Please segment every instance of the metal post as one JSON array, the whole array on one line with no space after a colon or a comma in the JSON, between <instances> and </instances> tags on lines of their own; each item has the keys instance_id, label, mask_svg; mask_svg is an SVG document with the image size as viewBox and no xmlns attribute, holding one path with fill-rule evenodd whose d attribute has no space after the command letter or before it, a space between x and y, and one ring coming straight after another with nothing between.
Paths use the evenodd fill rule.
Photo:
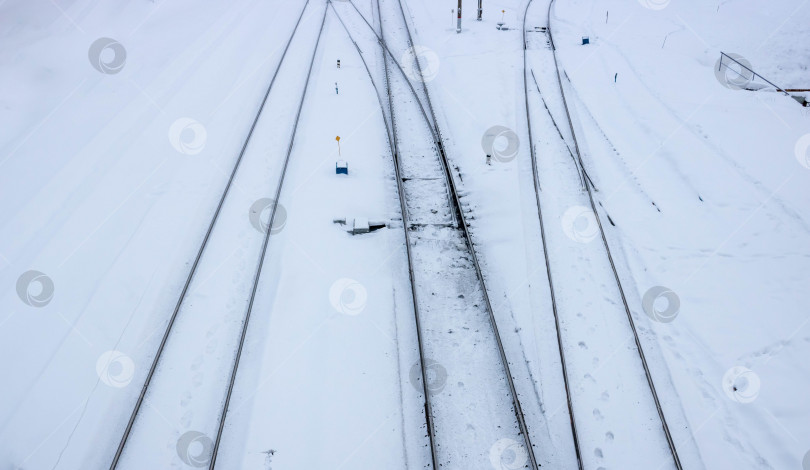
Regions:
<instances>
[{"instance_id":1,"label":"metal post","mask_svg":"<svg viewBox=\"0 0 810 470\"><path fill-rule=\"evenodd\" d=\"M456 32L459 33L461 32L462 10L462 0L458 0L457 17L457 27Z\"/></svg>"},{"instance_id":2,"label":"metal post","mask_svg":"<svg viewBox=\"0 0 810 470\"><path fill-rule=\"evenodd\" d=\"M482 21L482 0L478 0L478 12L477 19L478 21Z\"/></svg>"}]
</instances>

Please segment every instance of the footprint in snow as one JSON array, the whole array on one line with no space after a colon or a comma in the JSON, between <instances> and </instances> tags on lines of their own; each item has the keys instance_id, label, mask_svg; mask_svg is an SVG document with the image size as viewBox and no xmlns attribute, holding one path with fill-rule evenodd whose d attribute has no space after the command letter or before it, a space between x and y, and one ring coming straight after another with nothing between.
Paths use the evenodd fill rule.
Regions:
<instances>
[{"instance_id":1,"label":"footprint in snow","mask_svg":"<svg viewBox=\"0 0 810 470\"><path fill-rule=\"evenodd\" d=\"M185 428L189 428L191 425L193 417L193 413L190 409L181 416L180 421L181 427Z\"/></svg>"},{"instance_id":2,"label":"footprint in snow","mask_svg":"<svg viewBox=\"0 0 810 470\"><path fill-rule=\"evenodd\" d=\"M195 388L201 386L203 382L204 377L204 373L198 373L193 375L192 379L192 383Z\"/></svg>"}]
</instances>

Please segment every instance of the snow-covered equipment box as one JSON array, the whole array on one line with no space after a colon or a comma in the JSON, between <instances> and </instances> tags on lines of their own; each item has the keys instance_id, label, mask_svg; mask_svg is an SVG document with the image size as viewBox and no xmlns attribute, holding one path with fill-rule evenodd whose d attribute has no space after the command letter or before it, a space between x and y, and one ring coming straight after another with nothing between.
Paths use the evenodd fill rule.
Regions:
<instances>
[{"instance_id":1,"label":"snow-covered equipment box","mask_svg":"<svg viewBox=\"0 0 810 470\"><path fill-rule=\"evenodd\" d=\"M369 222L367 218L363 217L358 217L354 219L352 231L353 234L368 233L369 231Z\"/></svg>"}]
</instances>

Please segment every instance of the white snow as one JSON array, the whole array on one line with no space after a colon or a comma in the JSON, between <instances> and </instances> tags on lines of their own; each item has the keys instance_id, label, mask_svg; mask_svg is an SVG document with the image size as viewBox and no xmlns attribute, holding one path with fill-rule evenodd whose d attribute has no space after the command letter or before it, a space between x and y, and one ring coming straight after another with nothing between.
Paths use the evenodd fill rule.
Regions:
<instances>
[{"instance_id":1,"label":"white snow","mask_svg":"<svg viewBox=\"0 0 810 470\"><path fill-rule=\"evenodd\" d=\"M601 220L684 468L799 469L809 449L810 265L810 109L756 82L756 92L727 88L715 72L721 52L740 55L777 87L810 89L809 2L729 0L555 0L551 23L574 129L586 169L596 187L597 215L592 214L571 154L574 150L544 30L548 0L533 0L528 17L529 96L546 234L584 468L674 468L594 219ZM220 196L304 1L13 1L0 2L0 279L5 287L0 294L0 468L108 468ZM257 264L264 264L217 461L218 468L424 468L430 461L403 228L391 154L378 96L353 44L330 6L279 201L282 210L262 261L260 222L276 189L326 1L310 0L183 304L119 468L189 468L214 437ZM476 2L465 0L461 35L455 32L455 1L409 0L403 3L472 236L538 460L545 468L577 468L535 202L523 90L523 0L484 1L484 21L476 22ZM446 381L436 394L435 426L445 468L511 468L507 456L522 458L511 402L483 312L474 273L451 221L442 180L422 114L400 77L394 101L410 209L426 226L413 237L431 371ZM381 49L348 1L332 0L366 58L378 92L385 92ZM390 47L425 102L402 35ZM386 221L386 228L353 236L346 230L369 219ZM384 0L382 16L391 36L399 10L395 0ZM356 7L376 26L376 1L359 0ZM643 306L661 311L679 302L674 318L656 321ZM335 161L349 162L349 176L335 174ZM481 140L499 153L488 166ZM670 303L647 294L671 291Z\"/></svg>"}]
</instances>

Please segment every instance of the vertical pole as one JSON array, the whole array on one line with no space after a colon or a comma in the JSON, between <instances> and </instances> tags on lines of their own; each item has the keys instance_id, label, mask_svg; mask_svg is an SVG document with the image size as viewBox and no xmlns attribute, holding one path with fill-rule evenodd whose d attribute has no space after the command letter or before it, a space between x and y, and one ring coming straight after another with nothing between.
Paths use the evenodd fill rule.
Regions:
<instances>
[{"instance_id":1,"label":"vertical pole","mask_svg":"<svg viewBox=\"0 0 810 470\"><path fill-rule=\"evenodd\" d=\"M478 21L482 21L482 0L478 0L478 12L477 19Z\"/></svg>"},{"instance_id":2,"label":"vertical pole","mask_svg":"<svg viewBox=\"0 0 810 470\"><path fill-rule=\"evenodd\" d=\"M462 10L462 0L458 0L457 17L457 27L456 32L459 33L461 32Z\"/></svg>"}]
</instances>

